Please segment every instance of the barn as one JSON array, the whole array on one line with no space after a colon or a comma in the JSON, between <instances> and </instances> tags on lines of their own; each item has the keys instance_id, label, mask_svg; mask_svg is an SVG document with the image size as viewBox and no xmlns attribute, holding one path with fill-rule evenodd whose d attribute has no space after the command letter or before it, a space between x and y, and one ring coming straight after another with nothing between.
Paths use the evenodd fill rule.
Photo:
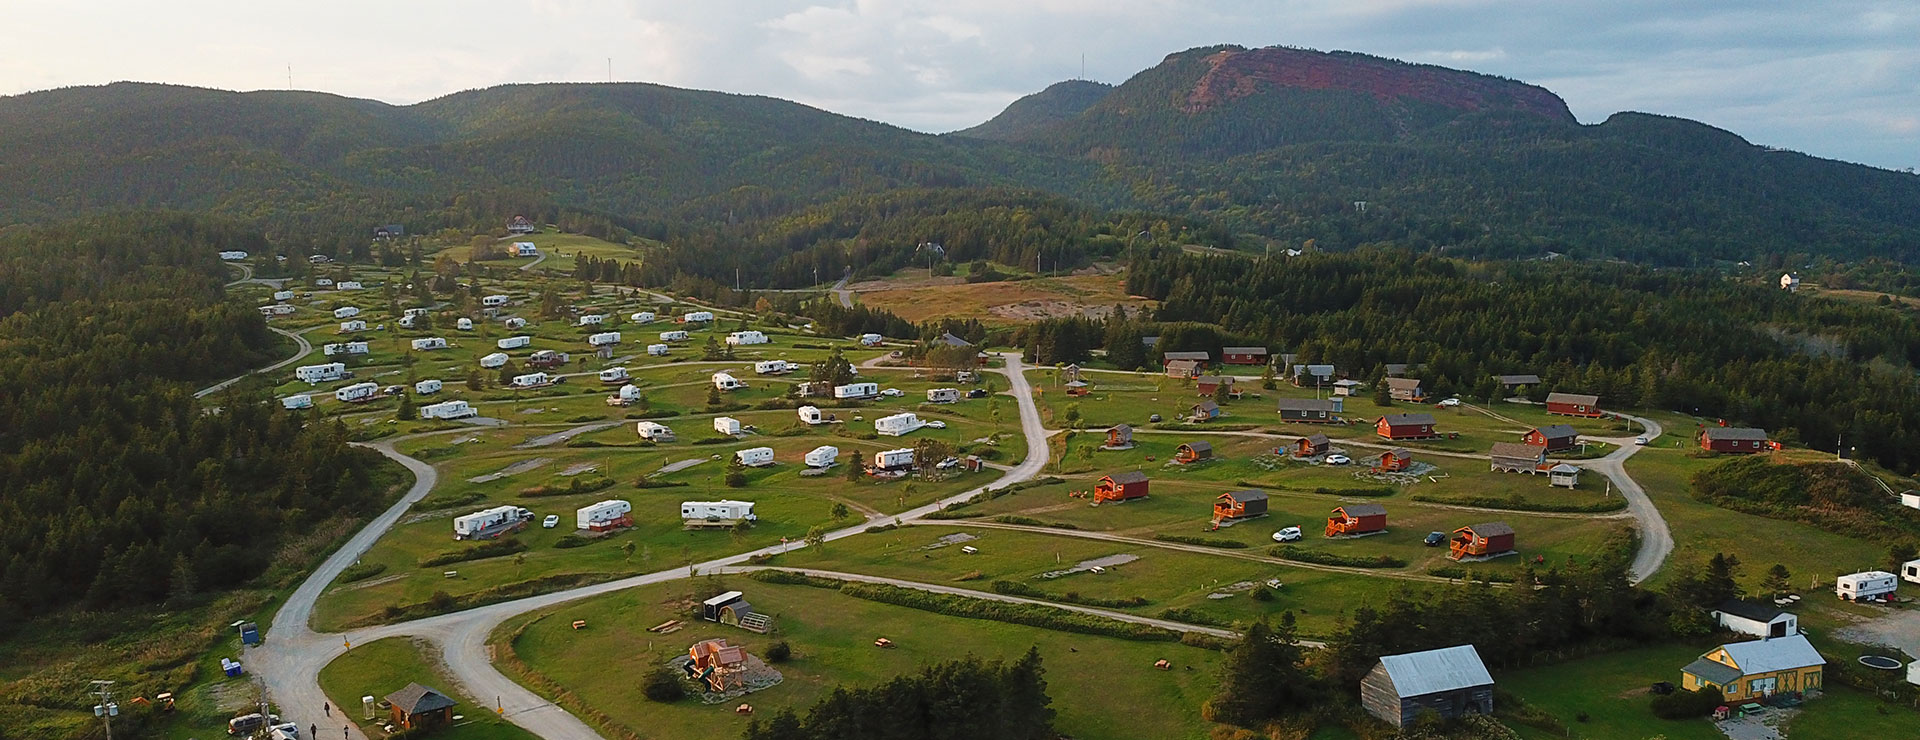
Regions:
<instances>
[{"instance_id":1,"label":"barn","mask_svg":"<svg viewBox=\"0 0 1920 740\"><path fill-rule=\"evenodd\" d=\"M1149 478L1141 471L1127 471L1106 476L1100 479L1094 490L1094 502L1122 501L1143 498L1149 495Z\"/></svg>"},{"instance_id":2,"label":"barn","mask_svg":"<svg viewBox=\"0 0 1920 740\"><path fill-rule=\"evenodd\" d=\"M1295 445L1295 455L1299 457L1311 457L1327 453L1330 449L1330 440L1325 434L1315 434L1298 439Z\"/></svg>"},{"instance_id":3,"label":"barn","mask_svg":"<svg viewBox=\"0 0 1920 740\"><path fill-rule=\"evenodd\" d=\"M1404 448L1394 448L1380 454L1372 467L1373 472L1401 472L1406 470L1412 465L1411 452Z\"/></svg>"},{"instance_id":4,"label":"barn","mask_svg":"<svg viewBox=\"0 0 1920 740\"><path fill-rule=\"evenodd\" d=\"M1325 537L1350 537L1386 531L1387 513L1385 507L1379 504L1350 504L1334 508L1328 519L1325 533Z\"/></svg>"},{"instance_id":5,"label":"barn","mask_svg":"<svg viewBox=\"0 0 1920 740\"><path fill-rule=\"evenodd\" d=\"M1378 664L1361 680L1361 702L1369 713L1397 727L1404 727L1421 714L1430 712L1448 720L1471 714L1491 714L1493 710L1493 680L1473 646L1469 644L1433 650L1381 657Z\"/></svg>"},{"instance_id":6,"label":"barn","mask_svg":"<svg viewBox=\"0 0 1920 740\"><path fill-rule=\"evenodd\" d=\"M1184 464L1189 464L1213 459L1214 455L1210 443L1203 441L1183 443L1176 450L1175 461Z\"/></svg>"},{"instance_id":7,"label":"barn","mask_svg":"<svg viewBox=\"0 0 1920 740\"><path fill-rule=\"evenodd\" d=\"M1507 442L1498 442L1493 444L1489 452L1491 472L1514 472L1536 474L1547 470L1545 448L1527 444Z\"/></svg>"},{"instance_id":8,"label":"barn","mask_svg":"<svg viewBox=\"0 0 1920 740\"><path fill-rule=\"evenodd\" d=\"M1439 436L1435 430L1436 422L1432 415L1424 413L1386 415L1376 420L1376 434L1382 438L1394 440L1435 438Z\"/></svg>"},{"instance_id":9,"label":"barn","mask_svg":"<svg viewBox=\"0 0 1920 740\"><path fill-rule=\"evenodd\" d=\"M1258 365L1267 364L1269 357L1269 353L1267 347L1251 346L1231 346L1222 348L1223 364L1244 365Z\"/></svg>"},{"instance_id":10,"label":"barn","mask_svg":"<svg viewBox=\"0 0 1920 740\"><path fill-rule=\"evenodd\" d=\"M1772 448L1765 430L1754 428L1724 427L1706 427L1700 435L1700 445L1702 449L1723 453L1756 453Z\"/></svg>"},{"instance_id":11,"label":"barn","mask_svg":"<svg viewBox=\"0 0 1920 740\"><path fill-rule=\"evenodd\" d=\"M1598 404L1599 399L1597 395L1562 393L1550 393L1546 400L1547 413L1588 418L1597 418L1603 415Z\"/></svg>"},{"instance_id":12,"label":"barn","mask_svg":"<svg viewBox=\"0 0 1920 740\"><path fill-rule=\"evenodd\" d=\"M1230 519L1242 519L1265 515L1268 510L1268 497L1265 492L1254 490L1242 490L1222 494L1216 498L1213 509L1215 522Z\"/></svg>"},{"instance_id":13,"label":"barn","mask_svg":"<svg viewBox=\"0 0 1920 740\"><path fill-rule=\"evenodd\" d=\"M1281 398L1277 407L1283 421L1303 423L1335 423L1339 420L1334 415L1340 410L1341 404L1331 399L1311 399Z\"/></svg>"},{"instance_id":14,"label":"barn","mask_svg":"<svg viewBox=\"0 0 1920 740\"><path fill-rule=\"evenodd\" d=\"M1488 557L1513 552L1515 548L1515 532L1510 526L1502 522L1489 522L1460 528L1454 531L1449 539L1449 558L1457 561L1469 557Z\"/></svg>"},{"instance_id":15,"label":"barn","mask_svg":"<svg viewBox=\"0 0 1920 740\"><path fill-rule=\"evenodd\" d=\"M1529 445L1544 447L1548 453L1571 449L1577 446L1578 431L1574 427L1564 424L1555 424L1529 430L1523 437L1523 442Z\"/></svg>"}]
</instances>

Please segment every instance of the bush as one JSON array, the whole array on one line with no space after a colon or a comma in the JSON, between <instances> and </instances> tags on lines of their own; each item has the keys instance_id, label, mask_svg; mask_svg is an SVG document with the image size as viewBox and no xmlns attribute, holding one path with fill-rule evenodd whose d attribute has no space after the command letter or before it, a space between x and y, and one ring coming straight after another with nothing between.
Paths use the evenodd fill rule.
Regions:
<instances>
[{"instance_id":1,"label":"bush","mask_svg":"<svg viewBox=\"0 0 1920 740\"><path fill-rule=\"evenodd\" d=\"M1703 688L1695 691L1677 690L1667 695L1656 695L1652 698L1650 708L1657 717L1670 720L1691 719L1710 715L1716 708L1726 703L1725 695L1718 688Z\"/></svg>"},{"instance_id":2,"label":"bush","mask_svg":"<svg viewBox=\"0 0 1920 740\"><path fill-rule=\"evenodd\" d=\"M1426 574L1445 578L1465 580L1469 579L1494 583L1512 583L1516 580L1513 576L1499 573L1475 573L1462 566L1434 566L1427 569Z\"/></svg>"},{"instance_id":3,"label":"bush","mask_svg":"<svg viewBox=\"0 0 1920 740\"><path fill-rule=\"evenodd\" d=\"M1025 526L1048 527L1057 529L1078 530L1077 526L1070 523L1060 522L1048 522L1030 517L1009 514L996 516L990 520L995 522ZM964 518L964 516L957 516L952 518Z\"/></svg>"},{"instance_id":4,"label":"bush","mask_svg":"<svg viewBox=\"0 0 1920 740\"><path fill-rule=\"evenodd\" d=\"M712 436L694 440L690 444L699 445L725 444L737 441L735 438L724 436Z\"/></svg>"},{"instance_id":5,"label":"bush","mask_svg":"<svg viewBox=\"0 0 1920 740\"><path fill-rule=\"evenodd\" d=\"M1368 557L1345 555L1312 550L1293 545L1282 545L1270 548L1269 554L1275 557L1302 562L1338 566L1364 568L1394 568L1407 566L1405 559L1384 555Z\"/></svg>"},{"instance_id":6,"label":"bush","mask_svg":"<svg viewBox=\"0 0 1920 740\"><path fill-rule=\"evenodd\" d=\"M765 651L763 656L767 662L776 664L788 662L792 656L792 649L785 640L772 643Z\"/></svg>"},{"instance_id":7,"label":"bush","mask_svg":"<svg viewBox=\"0 0 1920 740\"><path fill-rule=\"evenodd\" d=\"M1157 616L1162 619L1190 624L1220 627L1228 627L1233 626L1229 621L1189 609L1181 608L1167 608Z\"/></svg>"},{"instance_id":8,"label":"bush","mask_svg":"<svg viewBox=\"0 0 1920 740\"><path fill-rule=\"evenodd\" d=\"M495 539L457 550L446 552L424 559L420 563L420 567L432 567L454 563L501 556L524 551L527 547L517 539Z\"/></svg>"},{"instance_id":9,"label":"bush","mask_svg":"<svg viewBox=\"0 0 1920 740\"><path fill-rule=\"evenodd\" d=\"M569 533L564 535L555 542L554 547L558 549L568 549L581 547L592 543L598 540L591 538L582 537L576 534Z\"/></svg>"},{"instance_id":10,"label":"bush","mask_svg":"<svg viewBox=\"0 0 1920 740\"><path fill-rule=\"evenodd\" d=\"M801 572L775 569L755 570L748 577L758 581L777 584L809 586L817 588L838 589L847 582L836 579L812 575Z\"/></svg>"},{"instance_id":11,"label":"bush","mask_svg":"<svg viewBox=\"0 0 1920 740\"><path fill-rule=\"evenodd\" d=\"M355 563L342 570L338 580L342 583L350 583L366 579L385 572L387 565L379 563Z\"/></svg>"},{"instance_id":12,"label":"bush","mask_svg":"<svg viewBox=\"0 0 1920 740\"><path fill-rule=\"evenodd\" d=\"M996 580L990 583L990 589L996 593L1067 603L1107 608L1126 608L1144 606L1152 602L1142 596L1136 596L1113 599L1083 596L1075 591L1062 594L1053 594L1025 583L1003 580Z\"/></svg>"},{"instance_id":13,"label":"bush","mask_svg":"<svg viewBox=\"0 0 1920 740\"><path fill-rule=\"evenodd\" d=\"M686 697L686 688L678 676L674 675L672 670L661 664L649 672L643 683L643 695L651 701L669 703L681 700Z\"/></svg>"},{"instance_id":14,"label":"bush","mask_svg":"<svg viewBox=\"0 0 1920 740\"><path fill-rule=\"evenodd\" d=\"M731 470L724 476L724 482L727 487L734 488L740 488L745 487L748 483L747 477L743 471L737 470Z\"/></svg>"},{"instance_id":15,"label":"bush","mask_svg":"<svg viewBox=\"0 0 1920 740\"><path fill-rule=\"evenodd\" d=\"M1585 503L1568 503L1534 502L1517 495L1505 498L1490 496L1438 496L1423 494L1417 494L1410 497L1413 501L1483 508L1519 511L1572 513L1601 513L1624 509L1627 505L1624 497L1616 496Z\"/></svg>"},{"instance_id":16,"label":"bush","mask_svg":"<svg viewBox=\"0 0 1920 740\"><path fill-rule=\"evenodd\" d=\"M567 418L566 421L572 423L584 423L605 420L607 417L603 414L585 414Z\"/></svg>"},{"instance_id":17,"label":"bush","mask_svg":"<svg viewBox=\"0 0 1920 740\"><path fill-rule=\"evenodd\" d=\"M662 481L656 480L648 476L642 476L634 482L634 487L640 489L666 488L675 487L684 487L690 484L685 482L669 481Z\"/></svg>"},{"instance_id":18,"label":"bush","mask_svg":"<svg viewBox=\"0 0 1920 740\"><path fill-rule=\"evenodd\" d=\"M1226 549L1241 549L1249 547L1247 543L1231 540L1184 535L1156 534L1153 539L1163 541Z\"/></svg>"}]
</instances>

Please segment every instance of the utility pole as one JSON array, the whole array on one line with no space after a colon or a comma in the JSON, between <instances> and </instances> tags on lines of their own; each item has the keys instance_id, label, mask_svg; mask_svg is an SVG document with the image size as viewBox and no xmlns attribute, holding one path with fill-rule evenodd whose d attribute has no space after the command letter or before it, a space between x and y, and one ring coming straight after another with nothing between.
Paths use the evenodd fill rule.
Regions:
<instances>
[{"instance_id":1,"label":"utility pole","mask_svg":"<svg viewBox=\"0 0 1920 740\"><path fill-rule=\"evenodd\" d=\"M98 698L98 702L93 708L94 714L102 719L105 730L106 740L111 740L111 718L118 715L119 710L117 704L113 702L111 688L115 682L110 680L91 680L92 691Z\"/></svg>"}]
</instances>

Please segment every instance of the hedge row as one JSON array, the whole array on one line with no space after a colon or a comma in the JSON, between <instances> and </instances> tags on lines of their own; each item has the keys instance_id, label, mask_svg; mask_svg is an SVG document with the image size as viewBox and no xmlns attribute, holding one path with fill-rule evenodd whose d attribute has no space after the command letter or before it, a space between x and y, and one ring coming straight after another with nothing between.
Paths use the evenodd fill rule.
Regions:
<instances>
[{"instance_id":1,"label":"hedge row","mask_svg":"<svg viewBox=\"0 0 1920 740\"><path fill-rule=\"evenodd\" d=\"M1504 498L1491 496L1459 496L1447 497L1424 494L1417 494L1410 497L1414 501L1481 508L1536 512L1579 513L1600 513L1616 511L1626 508L1627 504L1624 497L1610 497L1587 503L1553 503L1529 501L1518 495Z\"/></svg>"},{"instance_id":2,"label":"hedge row","mask_svg":"<svg viewBox=\"0 0 1920 740\"><path fill-rule=\"evenodd\" d=\"M868 600L955 616L996 621L1070 632L1144 641L1177 641L1181 634L1172 630L1075 612L1050 606L1001 602L881 584L849 583L839 588L843 594Z\"/></svg>"},{"instance_id":3,"label":"hedge row","mask_svg":"<svg viewBox=\"0 0 1920 740\"><path fill-rule=\"evenodd\" d=\"M1083 596L1074 591L1061 594L1053 594L1025 583L1003 580L995 580L990 583L990 588L996 593L1104 608L1127 608L1145 606L1152 602L1142 596L1134 596L1115 599Z\"/></svg>"},{"instance_id":4,"label":"hedge row","mask_svg":"<svg viewBox=\"0 0 1920 740\"><path fill-rule=\"evenodd\" d=\"M1367 557L1335 554L1322 551L1311 550L1293 545L1283 545L1270 548L1269 554L1275 557L1302 562L1325 565L1364 568L1392 568L1405 567L1408 562L1401 558L1385 555Z\"/></svg>"},{"instance_id":5,"label":"hedge row","mask_svg":"<svg viewBox=\"0 0 1920 740\"><path fill-rule=\"evenodd\" d=\"M1238 549L1247 548L1248 544L1243 542L1225 539L1201 537L1188 535L1156 534L1153 539L1163 541L1218 548L1231 549Z\"/></svg>"},{"instance_id":6,"label":"hedge row","mask_svg":"<svg viewBox=\"0 0 1920 740\"><path fill-rule=\"evenodd\" d=\"M420 561L420 567L431 567L467 561L501 556L524 551L527 547L517 539L495 539L458 550L444 552Z\"/></svg>"}]
</instances>

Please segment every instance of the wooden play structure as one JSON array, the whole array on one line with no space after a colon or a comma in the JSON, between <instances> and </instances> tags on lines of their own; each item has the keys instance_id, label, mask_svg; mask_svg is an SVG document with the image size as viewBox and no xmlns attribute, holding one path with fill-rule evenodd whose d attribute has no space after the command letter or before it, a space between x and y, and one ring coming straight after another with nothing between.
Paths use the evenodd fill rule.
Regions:
<instances>
[{"instance_id":1,"label":"wooden play structure","mask_svg":"<svg viewBox=\"0 0 1920 740\"><path fill-rule=\"evenodd\" d=\"M730 646L724 638L703 641L693 645L689 650L691 661L683 666L688 677L701 682L712 692L721 693L745 687L744 673L748 666L748 655L742 646Z\"/></svg>"},{"instance_id":2,"label":"wooden play structure","mask_svg":"<svg viewBox=\"0 0 1920 740\"><path fill-rule=\"evenodd\" d=\"M1217 497L1213 507L1213 522L1216 527L1223 521L1251 518L1265 515L1268 510L1268 497L1265 492L1254 490L1243 490L1224 493Z\"/></svg>"},{"instance_id":3,"label":"wooden play structure","mask_svg":"<svg viewBox=\"0 0 1920 740\"><path fill-rule=\"evenodd\" d=\"M1379 504L1349 504L1334 508L1328 519L1325 533L1326 537L1350 537L1385 532L1387 524L1387 513L1385 507Z\"/></svg>"},{"instance_id":4,"label":"wooden play structure","mask_svg":"<svg viewBox=\"0 0 1920 740\"><path fill-rule=\"evenodd\" d=\"M1305 458L1325 454L1330 450L1330 440L1325 434L1314 434L1298 440L1295 444L1294 456Z\"/></svg>"},{"instance_id":5,"label":"wooden play structure","mask_svg":"<svg viewBox=\"0 0 1920 740\"><path fill-rule=\"evenodd\" d=\"M1404 448L1395 448L1380 454L1372 467L1372 471L1376 473L1391 472L1401 472L1407 470L1412 465L1411 452Z\"/></svg>"},{"instance_id":6,"label":"wooden play structure","mask_svg":"<svg viewBox=\"0 0 1920 740\"><path fill-rule=\"evenodd\" d=\"M1094 489L1093 498L1096 503L1117 502L1143 498L1149 495L1149 478L1141 471L1127 471L1102 477Z\"/></svg>"},{"instance_id":7,"label":"wooden play structure","mask_svg":"<svg viewBox=\"0 0 1920 740\"><path fill-rule=\"evenodd\" d=\"M1190 464L1213 459L1214 454L1210 443L1203 441L1184 443L1176 448L1175 462L1182 464Z\"/></svg>"},{"instance_id":8,"label":"wooden play structure","mask_svg":"<svg viewBox=\"0 0 1920 740\"><path fill-rule=\"evenodd\" d=\"M1490 522L1462 527L1454 531L1449 539L1449 558L1456 561L1470 557L1490 557L1515 551L1515 531L1504 522Z\"/></svg>"}]
</instances>

